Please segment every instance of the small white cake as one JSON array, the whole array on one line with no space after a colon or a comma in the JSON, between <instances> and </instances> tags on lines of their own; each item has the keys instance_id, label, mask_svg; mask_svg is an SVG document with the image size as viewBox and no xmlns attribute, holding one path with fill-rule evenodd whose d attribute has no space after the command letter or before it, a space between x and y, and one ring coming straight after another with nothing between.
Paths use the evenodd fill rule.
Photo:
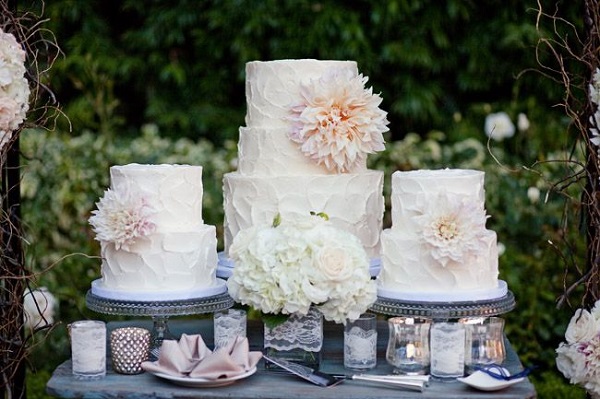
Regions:
<instances>
[{"instance_id":1,"label":"small white cake","mask_svg":"<svg viewBox=\"0 0 600 399\"><path fill-rule=\"evenodd\" d=\"M203 186L201 166L179 165L150 165L131 164L110 167L111 186L97 204L98 208L89 220L101 245L102 264L101 269L102 278L92 283L92 293L100 296L121 299L183 299L221 291L216 278L217 254L216 228L203 222L202 213Z\"/></svg>"},{"instance_id":2,"label":"small white cake","mask_svg":"<svg viewBox=\"0 0 600 399\"><path fill-rule=\"evenodd\" d=\"M396 171L392 176L392 192L391 197L392 227L382 232L382 269L378 279L380 295L406 299L469 300L494 298L506 294L506 285L498 280L498 254L496 233L485 227L487 217L485 207L484 172L473 170L445 169L437 170Z\"/></svg>"},{"instance_id":3,"label":"small white cake","mask_svg":"<svg viewBox=\"0 0 600 399\"><path fill-rule=\"evenodd\" d=\"M378 108L381 98L365 88L366 78L359 75L356 61L326 61L306 59L302 60L255 61L246 64L246 97L247 103L246 126L239 128L238 157L238 170L224 175L223 186L225 219L224 224L224 241L226 254L237 232L253 225L269 225L277 214L286 219L312 212L326 214L334 225L358 236L370 257L378 259L384 209L383 186L383 172L366 169L366 155L383 149L382 131L387 131L386 113ZM356 137L348 138L348 133L356 133Z\"/></svg>"}]
</instances>

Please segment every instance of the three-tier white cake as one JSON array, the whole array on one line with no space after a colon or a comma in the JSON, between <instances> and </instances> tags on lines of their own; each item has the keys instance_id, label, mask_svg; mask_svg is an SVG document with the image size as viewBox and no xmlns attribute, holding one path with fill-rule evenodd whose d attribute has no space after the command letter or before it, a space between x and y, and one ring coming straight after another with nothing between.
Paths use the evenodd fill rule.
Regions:
<instances>
[{"instance_id":1,"label":"three-tier white cake","mask_svg":"<svg viewBox=\"0 0 600 399\"><path fill-rule=\"evenodd\" d=\"M224 234L225 254L237 232L253 225L270 224L278 213L283 219L313 212L326 214L334 225L358 236L369 256L379 258L380 236L384 211L383 184L383 172L367 169L366 154L383 149L382 131L387 130L386 113L378 108L381 98L364 87L366 80L358 71L356 61L282 60L264 62L249 62L246 67L246 95L247 103L246 126L239 129L238 155L238 170L225 175L223 181L224 209Z\"/></svg>"}]
</instances>

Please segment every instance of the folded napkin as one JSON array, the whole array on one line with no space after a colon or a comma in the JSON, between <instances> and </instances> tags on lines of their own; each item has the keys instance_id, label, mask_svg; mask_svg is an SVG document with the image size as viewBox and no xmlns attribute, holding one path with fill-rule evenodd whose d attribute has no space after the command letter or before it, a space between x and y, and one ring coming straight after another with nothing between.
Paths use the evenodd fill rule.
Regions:
<instances>
[{"instance_id":1,"label":"folded napkin","mask_svg":"<svg viewBox=\"0 0 600 399\"><path fill-rule=\"evenodd\" d=\"M262 356L262 352L250 352L247 338L238 336L227 345L212 351L206 346L201 336L183 334L179 341L171 340L163 340L158 360L154 362L147 361L142 363L142 369L151 372L157 372L179 377L202 378L213 380L238 376L254 368Z\"/></svg>"}]
</instances>

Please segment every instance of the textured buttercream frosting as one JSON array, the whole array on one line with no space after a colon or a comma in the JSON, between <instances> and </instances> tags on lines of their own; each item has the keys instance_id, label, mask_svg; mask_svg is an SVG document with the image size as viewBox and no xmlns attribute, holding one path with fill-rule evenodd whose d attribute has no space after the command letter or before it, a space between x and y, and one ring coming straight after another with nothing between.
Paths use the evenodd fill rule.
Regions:
<instances>
[{"instance_id":1,"label":"textured buttercream frosting","mask_svg":"<svg viewBox=\"0 0 600 399\"><path fill-rule=\"evenodd\" d=\"M236 234L241 230L257 224L270 224L277 213L283 216L313 212L325 212L336 226L347 230L359 237L370 256L379 257L381 232L384 209L383 188L383 172L367 170L366 158L358 160L345 174L330 170L306 156L290 138L290 132L292 128L291 107L303 101L301 86L317 81L325 74L334 71L355 77L359 76L356 61L326 61L306 59L302 60L257 61L246 64L246 97L247 103L246 126L239 128L238 155L238 171L224 175L223 183L224 205L225 253Z\"/></svg>"},{"instance_id":2,"label":"textured buttercream frosting","mask_svg":"<svg viewBox=\"0 0 600 399\"><path fill-rule=\"evenodd\" d=\"M385 291L435 293L486 290L495 290L498 286L498 257L496 232L484 228L486 215L478 218L476 223L469 219L473 214L484 215L484 171L446 169L442 170L423 170L404 172L396 171L392 176L392 227L383 231L381 236L382 252L382 269L378 278L380 287ZM430 226L440 220L445 222L433 230L450 243L462 234L466 236L463 242L458 242L453 248L450 244L446 247L442 238L437 241L426 233L432 230Z\"/></svg>"},{"instance_id":3,"label":"textured buttercream frosting","mask_svg":"<svg viewBox=\"0 0 600 399\"><path fill-rule=\"evenodd\" d=\"M202 203L203 191L201 166L181 165L150 165L130 164L110 167L111 191L118 196L134 196L141 199L152 210L151 215L154 230L149 234L137 237L133 243L125 247L119 247L113 242L101 241L102 277L97 286L105 292L126 293L145 292L175 293L181 292L183 297L187 297L186 291L211 287L216 284L217 248L216 230L214 226L205 225L202 218Z\"/></svg>"},{"instance_id":4,"label":"textured buttercream frosting","mask_svg":"<svg viewBox=\"0 0 600 399\"><path fill-rule=\"evenodd\" d=\"M284 218L307 214L325 212L334 226L351 232L359 238L370 257L379 257L379 239L383 216L384 201L382 196L383 184L383 171L366 171L360 174L322 175L305 175L268 177L260 176L244 176L235 172L227 174L224 178L225 244L227 249L237 233L253 225L270 225L277 214Z\"/></svg>"}]
</instances>

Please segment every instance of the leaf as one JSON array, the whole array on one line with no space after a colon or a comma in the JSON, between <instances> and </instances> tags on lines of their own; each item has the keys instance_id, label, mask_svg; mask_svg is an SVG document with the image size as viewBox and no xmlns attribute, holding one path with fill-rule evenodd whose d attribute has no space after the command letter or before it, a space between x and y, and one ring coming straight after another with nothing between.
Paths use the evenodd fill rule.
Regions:
<instances>
[{"instance_id":1,"label":"leaf","mask_svg":"<svg viewBox=\"0 0 600 399\"><path fill-rule=\"evenodd\" d=\"M280 325L287 321L289 317L289 315L281 314L266 314L262 313L262 319L264 323L267 328L271 329L275 328Z\"/></svg>"},{"instance_id":2,"label":"leaf","mask_svg":"<svg viewBox=\"0 0 600 399\"><path fill-rule=\"evenodd\" d=\"M273 220L272 227L274 227L274 228L280 225L281 223L281 214L278 213L274 218Z\"/></svg>"}]
</instances>

